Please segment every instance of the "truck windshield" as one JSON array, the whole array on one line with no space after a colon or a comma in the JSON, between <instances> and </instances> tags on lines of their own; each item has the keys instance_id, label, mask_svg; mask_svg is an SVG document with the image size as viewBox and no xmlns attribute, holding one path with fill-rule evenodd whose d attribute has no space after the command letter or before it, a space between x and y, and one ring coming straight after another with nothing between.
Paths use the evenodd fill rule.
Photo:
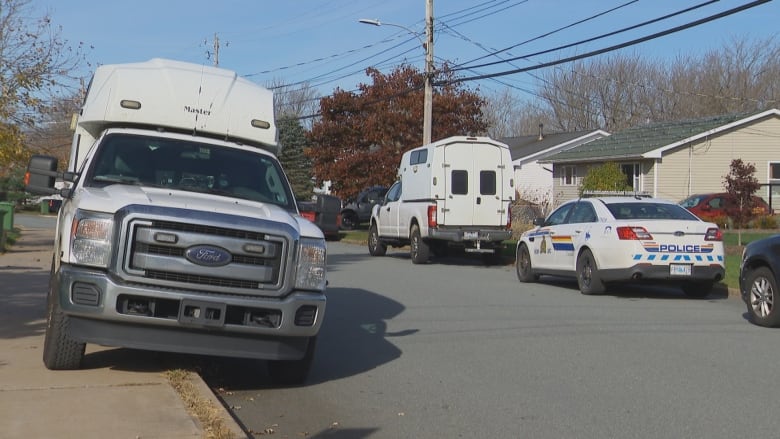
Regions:
<instances>
[{"instance_id":1,"label":"truck windshield","mask_svg":"<svg viewBox=\"0 0 780 439\"><path fill-rule=\"evenodd\" d=\"M86 176L85 187L104 187L114 184L125 184L160 187L193 192L203 192L278 205L295 212L295 202L287 180L278 162L273 156L191 140L183 140L160 137L116 133L107 135L102 141L100 148Z\"/></svg>"}]
</instances>

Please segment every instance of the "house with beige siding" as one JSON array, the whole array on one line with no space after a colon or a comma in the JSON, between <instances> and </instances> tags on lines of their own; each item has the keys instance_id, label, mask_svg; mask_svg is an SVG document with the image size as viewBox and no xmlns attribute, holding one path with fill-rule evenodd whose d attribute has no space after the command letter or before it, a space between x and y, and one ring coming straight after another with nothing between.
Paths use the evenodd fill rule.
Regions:
<instances>
[{"instance_id":1,"label":"house with beige siding","mask_svg":"<svg viewBox=\"0 0 780 439\"><path fill-rule=\"evenodd\" d=\"M769 202L777 212L780 207L780 109L772 109L748 114L735 114L691 120L658 123L634 127L553 155L541 161L553 167L553 191L555 204L577 197L580 183L590 168L608 162L615 162L621 167L629 184L635 191L674 201L679 201L693 194L725 191L723 180L730 170L731 160L739 158L756 166L755 176L763 186L757 194Z\"/></svg>"}]
</instances>

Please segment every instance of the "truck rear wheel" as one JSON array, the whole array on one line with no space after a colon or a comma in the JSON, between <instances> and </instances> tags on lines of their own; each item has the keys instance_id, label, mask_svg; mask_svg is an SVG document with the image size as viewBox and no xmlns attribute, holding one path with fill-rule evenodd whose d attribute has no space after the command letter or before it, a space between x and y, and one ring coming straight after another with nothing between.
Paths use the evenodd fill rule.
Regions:
<instances>
[{"instance_id":1,"label":"truck rear wheel","mask_svg":"<svg viewBox=\"0 0 780 439\"><path fill-rule=\"evenodd\" d=\"M386 254L387 246L379 238L376 223L370 225L368 240L368 246L369 252L371 256L382 256Z\"/></svg>"},{"instance_id":2,"label":"truck rear wheel","mask_svg":"<svg viewBox=\"0 0 780 439\"><path fill-rule=\"evenodd\" d=\"M86 343L81 343L76 341L69 337L68 332L69 319L67 315L62 312L56 293L50 285L50 289L47 300L47 318L44 343L43 356L44 365L51 370L72 370L79 369L85 352Z\"/></svg>"},{"instance_id":3,"label":"truck rear wheel","mask_svg":"<svg viewBox=\"0 0 780 439\"><path fill-rule=\"evenodd\" d=\"M303 385L308 377L311 366L313 362L316 345L316 336L309 339L307 348L304 357L299 360L283 360L269 361L267 365L268 372L273 382L278 385L289 386Z\"/></svg>"},{"instance_id":4,"label":"truck rear wheel","mask_svg":"<svg viewBox=\"0 0 780 439\"><path fill-rule=\"evenodd\" d=\"M428 243L422 239L418 225L414 224L411 228L411 232L410 253L413 264L423 264L428 262L430 255L430 249Z\"/></svg>"}]
</instances>

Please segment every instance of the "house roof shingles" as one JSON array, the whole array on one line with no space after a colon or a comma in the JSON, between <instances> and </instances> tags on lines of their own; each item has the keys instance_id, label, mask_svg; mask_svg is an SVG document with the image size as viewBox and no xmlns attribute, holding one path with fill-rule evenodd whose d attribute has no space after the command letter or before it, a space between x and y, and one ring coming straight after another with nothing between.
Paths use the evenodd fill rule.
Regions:
<instances>
[{"instance_id":1,"label":"house roof shingles","mask_svg":"<svg viewBox=\"0 0 780 439\"><path fill-rule=\"evenodd\" d=\"M509 146L512 160L516 160L536 154L561 144L566 143L593 133L595 131L579 131L575 132L551 133L543 133L541 141L538 134L532 135L502 138L498 139Z\"/></svg>"},{"instance_id":2,"label":"house roof shingles","mask_svg":"<svg viewBox=\"0 0 780 439\"><path fill-rule=\"evenodd\" d=\"M630 128L559 153L549 157L543 161L554 163L600 161L606 159L632 159L639 158L646 153L737 121L759 112L748 114L731 114L692 120L666 122L634 127Z\"/></svg>"}]
</instances>

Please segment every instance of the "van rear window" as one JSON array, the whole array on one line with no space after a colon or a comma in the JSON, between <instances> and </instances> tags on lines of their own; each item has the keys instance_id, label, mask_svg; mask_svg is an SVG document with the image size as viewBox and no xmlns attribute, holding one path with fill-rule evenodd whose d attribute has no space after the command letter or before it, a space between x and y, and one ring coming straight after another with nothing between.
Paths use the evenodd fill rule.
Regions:
<instances>
[{"instance_id":1,"label":"van rear window","mask_svg":"<svg viewBox=\"0 0 780 439\"><path fill-rule=\"evenodd\" d=\"M480 171L480 195L496 195L496 171Z\"/></svg>"},{"instance_id":2,"label":"van rear window","mask_svg":"<svg viewBox=\"0 0 780 439\"><path fill-rule=\"evenodd\" d=\"M464 195L468 194L468 172L464 170L453 170L451 174L451 190L452 194L459 195Z\"/></svg>"}]
</instances>

